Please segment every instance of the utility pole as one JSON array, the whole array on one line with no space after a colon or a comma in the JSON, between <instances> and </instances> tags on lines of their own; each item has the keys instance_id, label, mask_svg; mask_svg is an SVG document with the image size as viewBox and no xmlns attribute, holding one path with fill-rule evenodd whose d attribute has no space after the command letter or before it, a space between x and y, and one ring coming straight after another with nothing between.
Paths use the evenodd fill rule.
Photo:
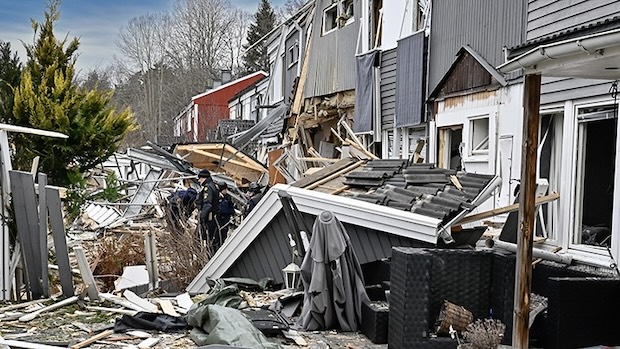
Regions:
<instances>
[{"instance_id":1,"label":"utility pole","mask_svg":"<svg viewBox=\"0 0 620 349\"><path fill-rule=\"evenodd\" d=\"M517 252L515 280L513 330L512 347L517 348L528 349L529 333L529 318L531 294L532 264L533 232L535 224L535 203L537 158L541 76L537 74L524 76L523 125L521 180L519 199L520 205L519 212L520 232L517 238Z\"/></svg>"}]
</instances>

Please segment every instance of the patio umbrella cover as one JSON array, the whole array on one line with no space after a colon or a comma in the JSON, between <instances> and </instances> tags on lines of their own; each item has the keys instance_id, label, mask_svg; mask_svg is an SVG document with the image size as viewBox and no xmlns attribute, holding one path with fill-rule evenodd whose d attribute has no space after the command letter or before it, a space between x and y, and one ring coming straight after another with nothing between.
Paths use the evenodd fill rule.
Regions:
<instances>
[{"instance_id":1,"label":"patio umbrella cover","mask_svg":"<svg viewBox=\"0 0 620 349\"><path fill-rule=\"evenodd\" d=\"M351 245L350 239L342 223L330 211L323 211L315 221L309 247L301 266L301 276L304 288L304 302L303 309L297 324L307 330L318 330L339 328L343 331L357 331L361 322L361 306L363 301L369 301L365 290L361 268L357 257Z\"/></svg>"}]
</instances>

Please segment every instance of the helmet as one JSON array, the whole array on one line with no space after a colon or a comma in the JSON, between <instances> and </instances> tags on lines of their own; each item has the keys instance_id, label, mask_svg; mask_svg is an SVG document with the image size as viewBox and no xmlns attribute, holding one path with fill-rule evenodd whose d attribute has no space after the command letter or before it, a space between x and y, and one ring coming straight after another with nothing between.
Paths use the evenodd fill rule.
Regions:
<instances>
[{"instance_id":1,"label":"helmet","mask_svg":"<svg viewBox=\"0 0 620 349\"><path fill-rule=\"evenodd\" d=\"M249 185L249 190L253 192L256 192L260 190L260 185L256 182L251 182Z\"/></svg>"},{"instance_id":2,"label":"helmet","mask_svg":"<svg viewBox=\"0 0 620 349\"><path fill-rule=\"evenodd\" d=\"M223 190L228 188L227 184L225 184L227 183L222 181L217 183L218 190L222 191Z\"/></svg>"},{"instance_id":3,"label":"helmet","mask_svg":"<svg viewBox=\"0 0 620 349\"><path fill-rule=\"evenodd\" d=\"M207 169L202 169L198 174L198 178L207 178L211 176L210 173L211 172Z\"/></svg>"}]
</instances>

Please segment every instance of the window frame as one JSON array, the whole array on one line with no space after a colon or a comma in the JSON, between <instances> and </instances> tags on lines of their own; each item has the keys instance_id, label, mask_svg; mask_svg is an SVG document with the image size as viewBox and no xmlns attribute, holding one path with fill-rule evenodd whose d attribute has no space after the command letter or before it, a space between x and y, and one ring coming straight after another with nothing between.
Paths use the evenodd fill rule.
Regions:
<instances>
[{"instance_id":1,"label":"window frame","mask_svg":"<svg viewBox=\"0 0 620 349\"><path fill-rule=\"evenodd\" d=\"M336 2L327 7L323 10L322 23L322 36L329 34L337 30L338 28L338 16L339 18L338 11L339 13L338 7L339 7L337 2ZM330 30L326 30L327 16L328 12L330 12L334 11L335 9L334 20L334 27L329 29Z\"/></svg>"},{"instance_id":2,"label":"window frame","mask_svg":"<svg viewBox=\"0 0 620 349\"><path fill-rule=\"evenodd\" d=\"M486 114L484 115L479 115L468 118L469 128L468 136L469 138L467 143L468 145L468 157L488 157L489 153L491 139L490 138L491 120L490 115ZM474 133L476 130L475 124L480 121L486 119L487 128L486 129L486 136L478 144L474 144ZM486 148L482 149L477 149L482 144L486 144Z\"/></svg>"}]
</instances>

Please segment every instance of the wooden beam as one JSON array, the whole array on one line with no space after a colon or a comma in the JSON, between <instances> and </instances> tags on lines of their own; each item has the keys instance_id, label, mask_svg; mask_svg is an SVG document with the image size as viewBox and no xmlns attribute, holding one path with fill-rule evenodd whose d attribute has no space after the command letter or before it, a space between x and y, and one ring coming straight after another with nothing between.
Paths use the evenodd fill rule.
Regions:
<instances>
[{"instance_id":1,"label":"wooden beam","mask_svg":"<svg viewBox=\"0 0 620 349\"><path fill-rule=\"evenodd\" d=\"M322 179L315 182L305 187L304 188L304 189L311 190L338 177L344 174L345 173L349 172L365 163L364 161L359 161L347 167Z\"/></svg>"},{"instance_id":2,"label":"wooden beam","mask_svg":"<svg viewBox=\"0 0 620 349\"><path fill-rule=\"evenodd\" d=\"M536 211L535 204L537 158L540 98L541 75L533 74L525 76L524 80L523 114L523 141L521 175L521 184L519 196L520 207L519 212L520 232L517 237L517 253L515 279L515 291L514 300L515 308L513 322L513 336L512 346L516 348L527 349L529 340L529 319L531 292L533 237L533 231L535 227L535 215Z\"/></svg>"},{"instance_id":3,"label":"wooden beam","mask_svg":"<svg viewBox=\"0 0 620 349\"><path fill-rule=\"evenodd\" d=\"M224 162L232 164L250 169L259 172L268 172L265 168L258 168L252 164L236 160L230 159L224 156L222 156L203 150L196 149L192 152L214 159L221 160L223 164Z\"/></svg>"},{"instance_id":4,"label":"wooden beam","mask_svg":"<svg viewBox=\"0 0 620 349\"><path fill-rule=\"evenodd\" d=\"M460 225L499 215L505 213L507 213L518 210L520 207L520 203L510 205L482 212L469 216L463 217L465 218L455 223ZM539 205L553 201L560 197L560 193L551 193L551 194L544 196L536 198L535 205Z\"/></svg>"},{"instance_id":5,"label":"wooden beam","mask_svg":"<svg viewBox=\"0 0 620 349\"><path fill-rule=\"evenodd\" d=\"M74 349L78 349L89 345L99 340L107 337L113 334L115 330L106 330L89 338L74 345L69 348Z\"/></svg>"}]
</instances>

